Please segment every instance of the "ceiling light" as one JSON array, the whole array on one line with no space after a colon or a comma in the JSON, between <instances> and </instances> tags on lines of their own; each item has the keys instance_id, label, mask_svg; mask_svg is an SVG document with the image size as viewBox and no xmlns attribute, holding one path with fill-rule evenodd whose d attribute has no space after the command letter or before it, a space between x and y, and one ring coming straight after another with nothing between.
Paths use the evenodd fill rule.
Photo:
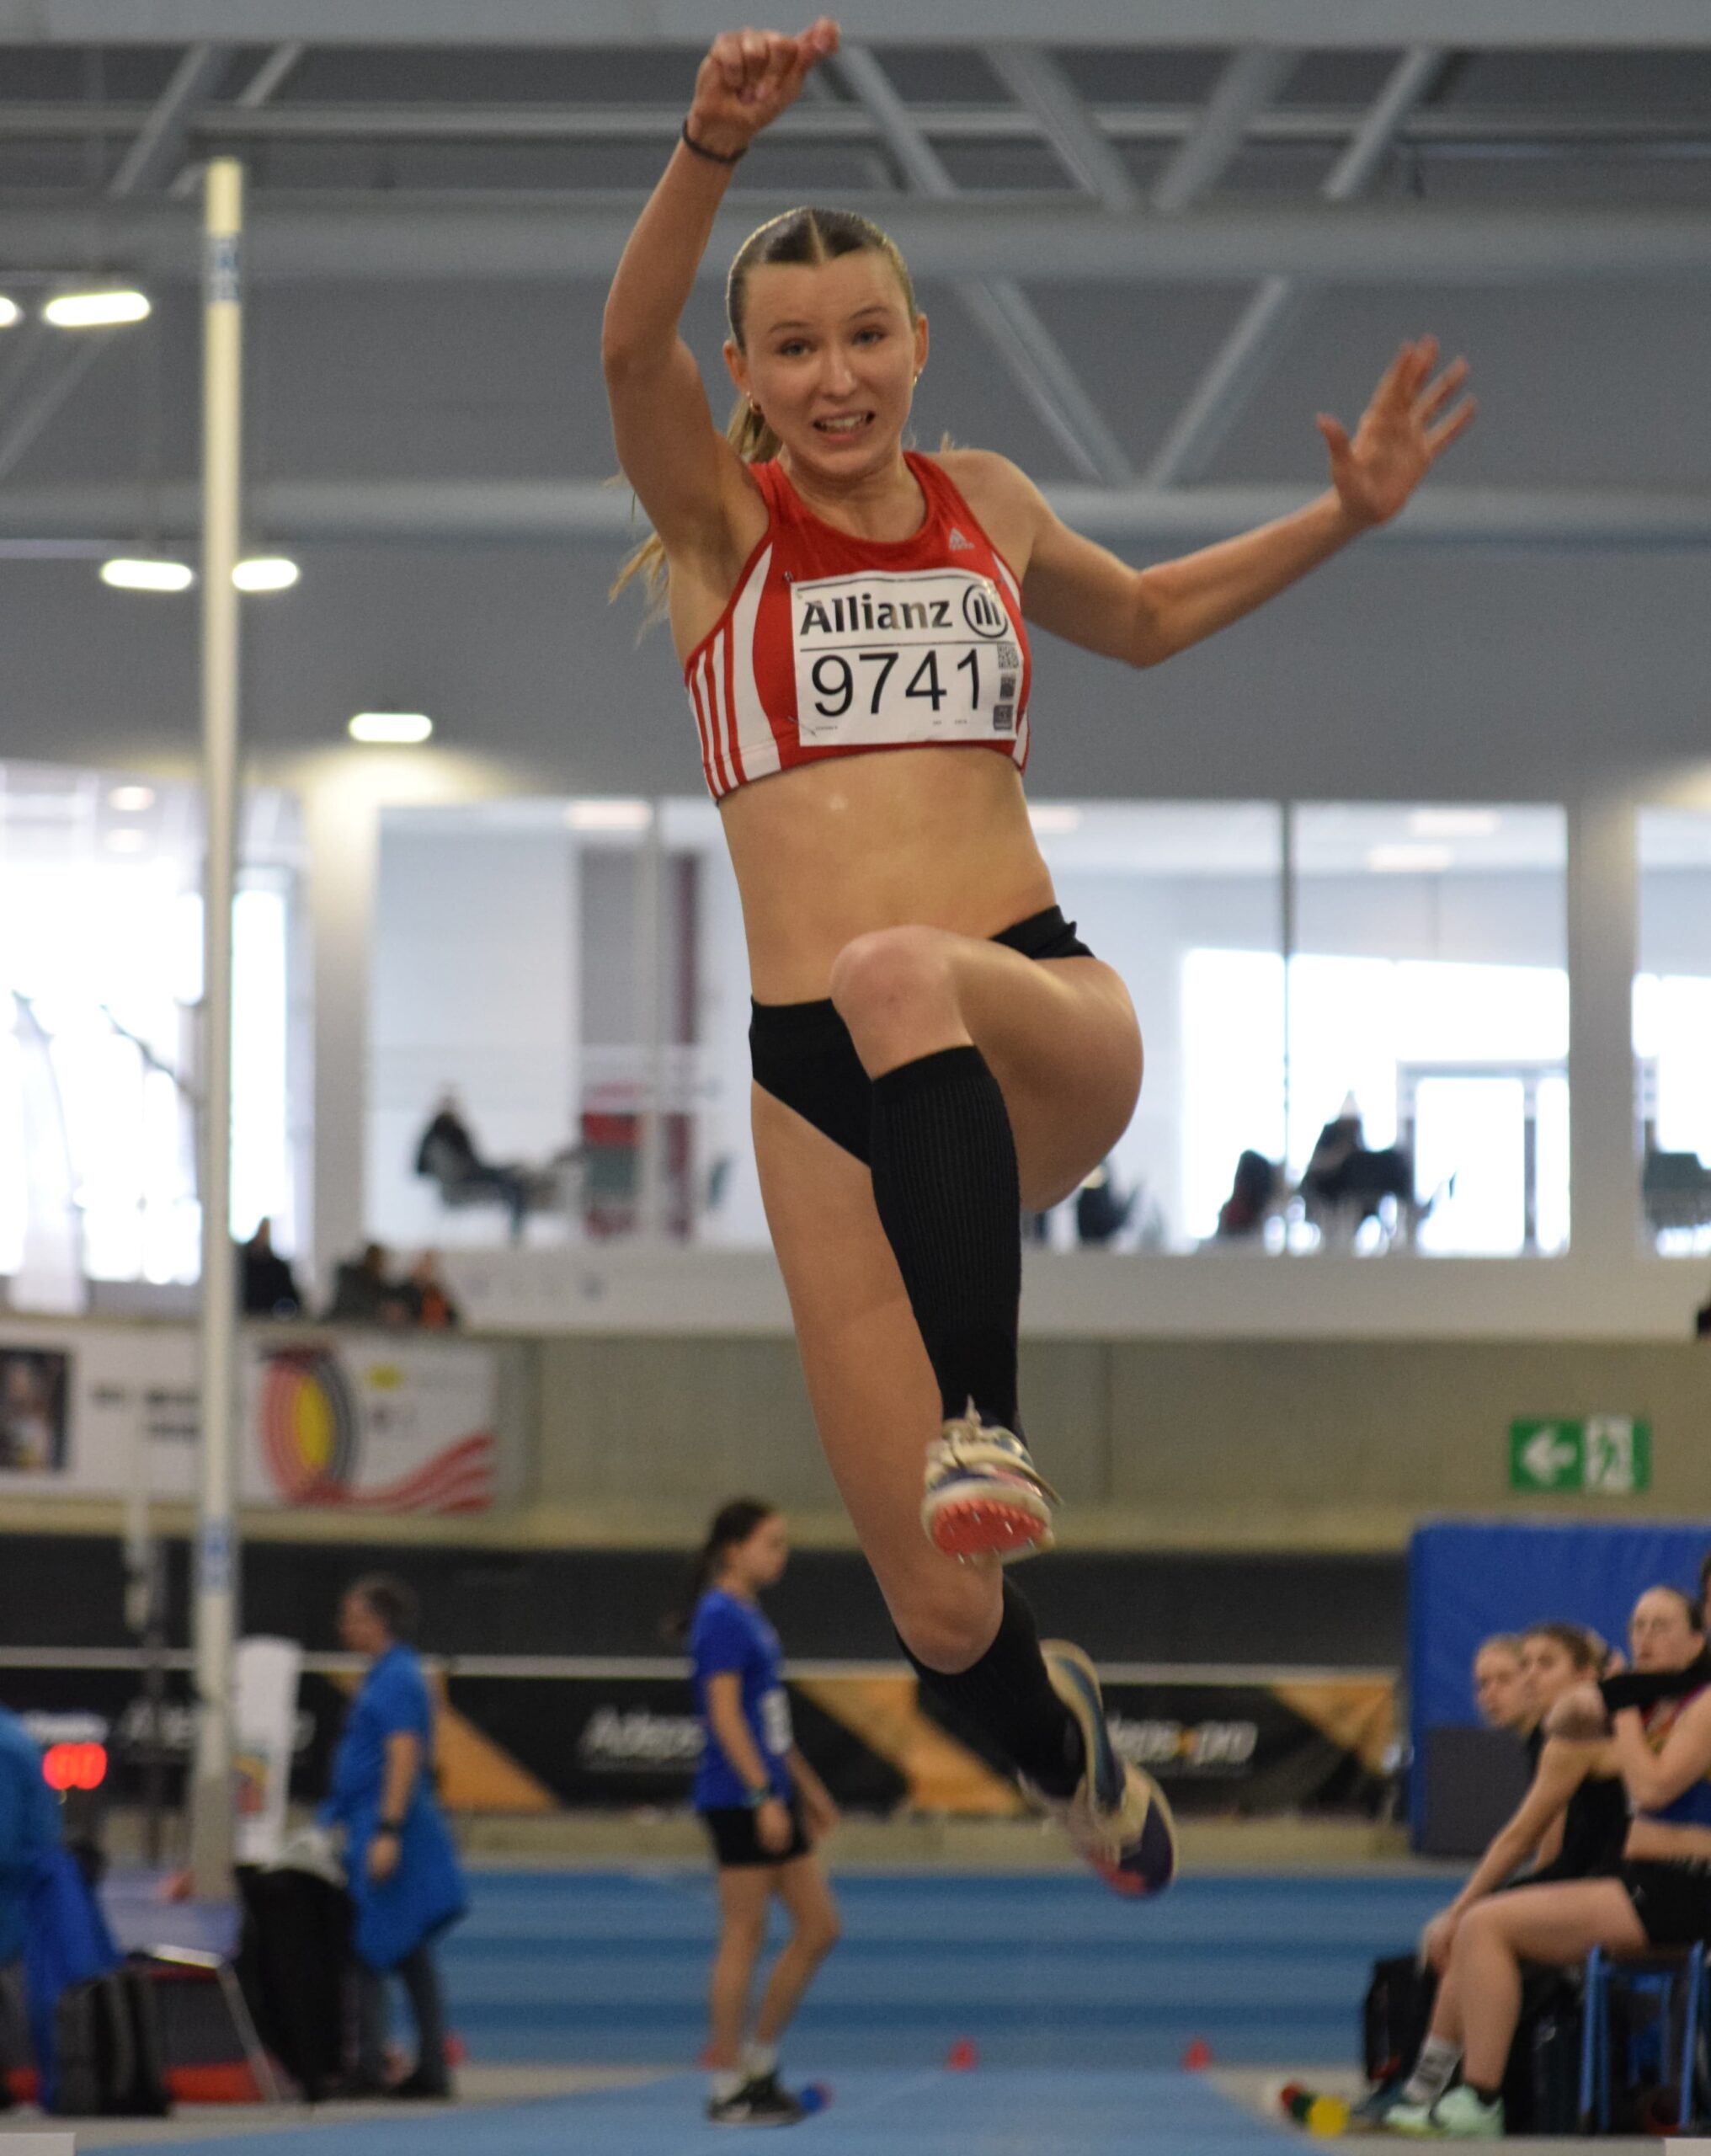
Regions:
<instances>
[{"instance_id":1,"label":"ceiling light","mask_svg":"<svg viewBox=\"0 0 1711 2156\"><path fill-rule=\"evenodd\" d=\"M72 328L118 326L142 320L151 313L151 304L146 295L132 289L109 289L61 294L48 302L43 308L44 319L57 328Z\"/></svg>"},{"instance_id":2,"label":"ceiling light","mask_svg":"<svg viewBox=\"0 0 1711 2156\"><path fill-rule=\"evenodd\" d=\"M1080 809L1068 804L1038 804L1031 806L1028 812L1031 826L1036 834L1049 835L1069 834L1079 829L1082 819Z\"/></svg>"},{"instance_id":3,"label":"ceiling light","mask_svg":"<svg viewBox=\"0 0 1711 2156\"><path fill-rule=\"evenodd\" d=\"M166 558L132 558L116 557L104 562L99 572L102 581L111 587L121 590L174 594L188 589L195 583L195 572L187 563Z\"/></svg>"},{"instance_id":4,"label":"ceiling light","mask_svg":"<svg viewBox=\"0 0 1711 2156\"><path fill-rule=\"evenodd\" d=\"M570 829L583 831L627 831L646 830L651 822L651 809L647 801L621 798L577 800L569 804L566 819Z\"/></svg>"},{"instance_id":5,"label":"ceiling light","mask_svg":"<svg viewBox=\"0 0 1711 2156\"><path fill-rule=\"evenodd\" d=\"M349 720L347 731L354 740L370 744L415 745L427 740L433 732L432 720L425 714L390 712L368 712L357 714Z\"/></svg>"},{"instance_id":6,"label":"ceiling light","mask_svg":"<svg viewBox=\"0 0 1711 2156\"><path fill-rule=\"evenodd\" d=\"M1496 835L1502 821L1499 811L1490 808L1421 808L1410 813L1407 827L1414 837L1441 840L1484 838Z\"/></svg>"},{"instance_id":7,"label":"ceiling light","mask_svg":"<svg viewBox=\"0 0 1711 2156\"><path fill-rule=\"evenodd\" d=\"M5 295L0 295L0 328L13 326L20 320L22 311L15 302Z\"/></svg>"},{"instance_id":8,"label":"ceiling light","mask_svg":"<svg viewBox=\"0 0 1711 2156\"><path fill-rule=\"evenodd\" d=\"M108 798L109 807L120 814L142 813L153 806L156 798L154 789L143 784L123 784L110 789Z\"/></svg>"},{"instance_id":9,"label":"ceiling light","mask_svg":"<svg viewBox=\"0 0 1711 2156\"><path fill-rule=\"evenodd\" d=\"M1454 851L1449 846L1388 844L1373 846L1367 854L1367 867L1370 872L1382 873L1436 873L1446 871L1454 864Z\"/></svg>"},{"instance_id":10,"label":"ceiling light","mask_svg":"<svg viewBox=\"0 0 1711 2156\"><path fill-rule=\"evenodd\" d=\"M284 556L259 556L244 558L235 566L232 574L233 583L240 591L254 594L279 591L290 588L298 582L301 573L297 563Z\"/></svg>"}]
</instances>

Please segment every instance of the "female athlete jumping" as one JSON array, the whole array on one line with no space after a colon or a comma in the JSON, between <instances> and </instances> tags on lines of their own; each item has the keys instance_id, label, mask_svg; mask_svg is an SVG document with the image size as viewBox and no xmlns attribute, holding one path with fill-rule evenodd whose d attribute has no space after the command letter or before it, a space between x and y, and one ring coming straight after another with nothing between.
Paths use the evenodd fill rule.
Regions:
<instances>
[{"instance_id":1,"label":"female athlete jumping","mask_svg":"<svg viewBox=\"0 0 1711 2156\"><path fill-rule=\"evenodd\" d=\"M764 1198L821 1438L850 1516L922 1686L980 1726L1093 1864L1125 1892L1156 1891L1175 1870L1175 1833L1160 1792L1111 1745L1091 1664L1074 1647L1047 1646L997 1561L1047 1544L1054 1498L1023 1443L1015 1402L1021 1212L1057 1203L1105 1156L1128 1123L1141 1080L1141 1040L1127 993L1059 914L1023 801L1031 666L1025 620L1132 666L1153 665L1246 614L1401 506L1436 456L1468 423L1460 361L1436 377L1430 339L1403 347L1352 437L1322 416L1333 487L1298 514L1194 555L1138 572L1064 526L1022 472L992 451L905 450L912 388L929 356L929 331L894 244L849 212L797 210L760 228L729 272L726 360L740 396L728 435L719 432L680 322L733 166L839 41L827 17L797 38L750 29L717 38L700 68L681 141L628 242L605 308L602 355L620 460L656 535L632 562L664 599L742 894L753 990L754 1134Z\"/></svg>"}]
</instances>

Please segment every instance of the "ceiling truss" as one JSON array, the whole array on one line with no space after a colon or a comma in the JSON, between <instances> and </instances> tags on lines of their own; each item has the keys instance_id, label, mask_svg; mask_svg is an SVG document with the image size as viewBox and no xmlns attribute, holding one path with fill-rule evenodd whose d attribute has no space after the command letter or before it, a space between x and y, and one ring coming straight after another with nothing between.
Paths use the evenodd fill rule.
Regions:
<instances>
[{"instance_id":1,"label":"ceiling truss","mask_svg":"<svg viewBox=\"0 0 1711 2156\"><path fill-rule=\"evenodd\" d=\"M1629 0L1616 22L1600 0L1484 0L1463 24L1458 0L1372 0L1357 41L1341 0L1267 0L1267 37L1255 41L1258 0L1148 0L1145 43L1234 44L1202 103L1143 104L1085 98L1058 54L1020 35L1009 0L978 0L957 29L981 48L998 95L970 102L911 102L871 43L853 44L769 139L865 152L877 185L840 194L884 219L921 277L944 279L1087 486L1058 490L1085 528L1169 537L1269 492L1196 487L1312 293L1331 284L1691 278L1711 275L1711 213L1690 208L1452 207L1368 196L1399 150L1517 158L1580 147L1663 159L1711 158L1704 116L1659 109L1504 109L1433 101L1450 54L1419 36L1427 24L1450 28L1460 45L1586 44L1596 19L1603 45L1711 45L1711 8ZM216 151L262 161L252 198L251 270L261 280L604 280L613 270L640 198L586 186L545 193L297 190L271 185L265 160L284 146L667 145L681 118L675 104L305 103L289 94L306 58L330 41L473 43L466 12L435 0L337 0L334 22L317 0L161 0L125 13L113 0L0 0L0 40L127 42L145 15L157 42L189 40L153 102L0 100L0 152L67 141L116 146L104 189L80 197L14 186L0 216L0 272L42 281L92 264L163 280L195 276L198 248L194 195L199 163ZM1093 279L1250 283L1251 294L1138 483L1129 454L1055 336L1032 286ZM424 536L605 537L612 526L611 497L574 483L551 489L368 486L366 515L337 490L275 488L267 520L285 536L408 537L415 515ZM1708 535L1698 499L1535 492L1458 497L1436 489L1437 509L1407 520L1413 536L1701 544ZM703 34L701 0L617 0L569 11L528 0L487 0L479 42L685 44ZM109 341L96 337L60 355L32 328L19 332L0 382L0 482L4 482ZM1305 49L1353 43L1402 46L1370 107L1290 104L1283 95ZM1234 164L1255 147L1325 152L1332 163L1310 198L1219 195ZM103 516L125 489L99 496L0 494L0 536L10 546L72 540L67 515ZM1027 189L959 184L952 153L1005 143L1047 151L1054 184ZM1052 13L1054 44L1135 42L1131 0L1062 0ZM770 195L736 187L703 265L710 280L754 223L791 199ZM917 39L879 5L875 32L900 46ZM1157 169L1143 184L1128 151L1149 151Z\"/></svg>"}]
</instances>

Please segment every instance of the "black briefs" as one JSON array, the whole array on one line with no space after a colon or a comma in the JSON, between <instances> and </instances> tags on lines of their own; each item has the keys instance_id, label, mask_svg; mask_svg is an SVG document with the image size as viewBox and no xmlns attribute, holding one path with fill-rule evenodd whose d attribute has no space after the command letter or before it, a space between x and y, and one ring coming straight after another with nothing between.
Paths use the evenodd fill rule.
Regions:
<instances>
[{"instance_id":1,"label":"black briefs","mask_svg":"<svg viewBox=\"0 0 1711 2156\"><path fill-rule=\"evenodd\" d=\"M1705 1860L1627 1859L1621 1863L1617 1876L1627 1891L1650 1945L1663 1947L1692 1944L1711 1936L1711 1862Z\"/></svg>"},{"instance_id":2,"label":"black briefs","mask_svg":"<svg viewBox=\"0 0 1711 2156\"><path fill-rule=\"evenodd\" d=\"M871 1081L857 1054L847 1027L829 999L778 1005L753 1003L749 1038L754 1082L866 1165L870 1158ZM1055 905L1008 927L990 939L1037 961L1094 955Z\"/></svg>"}]
</instances>

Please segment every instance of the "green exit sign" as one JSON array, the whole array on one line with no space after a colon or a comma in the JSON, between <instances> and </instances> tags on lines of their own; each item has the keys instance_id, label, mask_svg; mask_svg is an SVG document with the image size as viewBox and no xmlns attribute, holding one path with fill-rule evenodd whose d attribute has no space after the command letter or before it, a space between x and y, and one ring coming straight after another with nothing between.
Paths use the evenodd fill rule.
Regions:
<instances>
[{"instance_id":1,"label":"green exit sign","mask_svg":"<svg viewBox=\"0 0 1711 2156\"><path fill-rule=\"evenodd\" d=\"M1517 1419L1510 1425L1509 1465L1511 1489L1528 1492L1626 1494L1648 1489L1651 1481L1650 1428L1648 1422L1627 1416L1599 1416L1583 1419Z\"/></svg>"}]
</instances>

